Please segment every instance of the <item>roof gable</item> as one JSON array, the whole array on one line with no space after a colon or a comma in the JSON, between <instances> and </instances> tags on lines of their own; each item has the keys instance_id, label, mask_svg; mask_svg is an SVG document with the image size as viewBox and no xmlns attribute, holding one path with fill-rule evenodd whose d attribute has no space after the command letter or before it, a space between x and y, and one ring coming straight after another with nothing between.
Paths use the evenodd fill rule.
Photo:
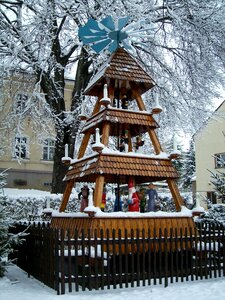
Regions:
<instances>
[{"instance_id":1,"label":"roof gable","mask_svg":"<svg viewBox=\"0 0 225 300\"><path fill-rule=\"evenodd\" d=\"M141 93L144 93L155 85L153 80L143 69L130 54L126 52L123 48L119 48L109 59L102 67L92 79L88 85L85 91L85 95L98 96L99 94L99 87L103 85L109 79L121 80L135 83L139 86Z\"/></svg>"},{"instance_id":2,"label":"roof gable","mask_svg":"<svg viewBox=\"0 0 225 300\"><path fill-rule=\"evenodd\" d=\"M215 119L221 117L216 115L222 113L222 120L225 120L225 99L217 108L212 114L203 124L197 131L193 136L196 140L200 134L201 136L207 128L212 124L212 125L214 124L210 122L217 120ZM225 124L225 121L224 122Z\"/></svg>"}]
</instances>

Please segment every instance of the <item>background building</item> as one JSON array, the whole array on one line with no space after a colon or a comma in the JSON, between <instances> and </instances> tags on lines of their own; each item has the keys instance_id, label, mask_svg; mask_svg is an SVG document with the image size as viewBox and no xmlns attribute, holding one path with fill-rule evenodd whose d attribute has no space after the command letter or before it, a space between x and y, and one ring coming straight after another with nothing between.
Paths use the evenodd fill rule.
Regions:
<instances>
[{"instance_id":1,"label":"background building","mask_svg":"<svg viewBox=\"0 0 225 300\"><path fill-rule=\"evenodd\" d=\"M225 100L216 110L210 119L208 119L199 131L194 135L195 147L196 173L196 194L202 202L202 205L206 207L206 198L210 199L212 203L217 203L216 195L214 190L214 186L211 182L211 175L210 171L214 173L219 172L217 171L225 172Z\"/></svg>"},{"instance_id":2,"label":"background building","mask_svg":"<svg viewBox=\"0 0 225 300\"><path fill-rule=\"evenodd\" d=\"M44 105L43 97L38 91L36 97L34 92L37 87L33 77L27 73L19 73L13 72L4 77L4 83L0 87L0 121L1 127L0 166L0 170L7 170L8 175L6 187L15 188L20 188L37 189L50 191L51 187L53 164L53 160L55 140L55 134L53 124L49 112ZM66 84L64 92L64 96L66 100L67 109L69 109L74 84L74 80L66 80ZM40 116L39 122L45 121L48 125L45 131L39 127L38 123L33 116L36 111ZM28 101L31 101L36 108L31 112L27 104ZM20 120L23 125L19 126ZM20 117L15 118L15 114Z\"/></svg>"}]
</instances>

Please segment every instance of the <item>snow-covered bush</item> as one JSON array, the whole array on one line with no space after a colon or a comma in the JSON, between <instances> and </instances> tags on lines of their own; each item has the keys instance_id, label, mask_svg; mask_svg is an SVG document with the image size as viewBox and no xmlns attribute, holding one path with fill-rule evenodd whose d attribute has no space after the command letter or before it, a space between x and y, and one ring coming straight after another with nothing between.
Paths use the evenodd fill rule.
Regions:
<instances>
[{"instance_id":1,"label":"snow-covered bush","mask_svg":"<svg viewBox=\"0 0 225 300\"><path fill-rule=\"evenodd\" d=\"M47 192L41 192L37 190L17 190L13 193L9 191L11 190L5 189L7 194L8 194L5 200L5 206L8 214L12 215L16 221L41 221L45 220L45 216L44 211L49 210L58 210L62 199L62 194L51 194ZM80 208L80 204L78 200L77 195L72 192L67 206L66 211L71 212L77 212Z\"/></svg>"},{"instance_id":2,"label":"snow-covered bush","mask_svg":"<svg viewBox=\"0 0 225 300\"><path fill-rule=\"evenodd\" d=\"M221 225L225 227L225 205L223 204L214 204L209 207L208 211L206 211L202 214L200 216L196 221L196 222L201 223L205 222L218 225Z\"/></svg>"},{"instance_id":3,"label":"snow-covered bush","mask_svg":"<svg viewBox=\"0 0 225 300\"><path fill-rule=\"evenodd\" d=\"M210 171L211 175L211 180L209 181L213 184L216 195L218 200L222 202L223 203L225 203L225 173L223 172L218 171L217 173L214 173Z\"/></svg>"},{"instance_id":4,"label":"snow-covered bush","mask_svg":"<svg viewBox=\"0 0 225 300\"><path fill-rule=\"evenodd\" d=\"M9 231L10 226L13 226L14 221L13 216L8 209L7 202L7 196L5 196L3 192L3 188L6 183L7 173L4 171L0 173L0 278L4 275L7 258L8 255L12 249L13 245L19 243L20 239L20 237L24 234L10 234Z\"/></svg>"}]
</instances>

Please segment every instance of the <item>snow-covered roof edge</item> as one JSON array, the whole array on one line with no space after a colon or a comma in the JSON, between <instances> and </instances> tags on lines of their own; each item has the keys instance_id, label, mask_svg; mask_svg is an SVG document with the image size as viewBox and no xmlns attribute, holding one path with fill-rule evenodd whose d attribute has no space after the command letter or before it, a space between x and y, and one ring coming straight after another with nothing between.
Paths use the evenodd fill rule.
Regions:
<instances>
[{"instance_id":1,"label":"snow-covered roof edge","mask_svg":"<svg viewBox=\"0 0 225 300\"><path fill-rule=\"evenodd\" d=\"M211 119L212 121L213 116L224 104L225 106L225 99L214 111L211 115L211 116L206 119L198 130L193 134L192 139L195 139L201 131L205 129L205 128L208 124Z\"/></svg>"}]
</instances>

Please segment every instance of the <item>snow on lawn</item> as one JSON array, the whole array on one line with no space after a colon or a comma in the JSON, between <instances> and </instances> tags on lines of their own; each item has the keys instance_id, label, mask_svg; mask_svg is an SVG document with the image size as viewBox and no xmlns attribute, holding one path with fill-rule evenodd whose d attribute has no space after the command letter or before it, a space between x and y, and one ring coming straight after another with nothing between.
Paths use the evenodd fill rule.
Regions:
<instances>
[{"instance_id":1,"label":"snow on lawn","mask_svg":"<svg viewBox=\"0 0 225 300\"><path fill-rule=\"evenodd\" d=\"M50 192L38 190L32 189L24 189L8 188L4 188L3 191L4 191L4 195L12 197L18 197L22 196L31 197L43 197L52 195L50 193Z\"/></svg>"},{"instance_id":2,"label":"snow on lawn","mask_svg":"<svg viewBox=\"0 0 225 300\"><path fill-rule=\"evenodd\" d=\"M45 286L40 282L32 278L28 278L26 273L16 266L10 266L8 269L7 276L0 278L0 299L4 300L66 300L70 299L77 300L102 300L107 298L107 300L123 300L127 299L132 300L132 299L139 300L147 299L162 300L168 299L173 300L188 300L192 299L205 300L221 300L225 298L225 281L224 277L220 278L195 281L194 282L188 281L170 284L166 289L161 285L141 287L131 288L103 290L104 291L91 291L67 293L63 295L58 296L54 290Z\"/></svg>"}]
</instances>

